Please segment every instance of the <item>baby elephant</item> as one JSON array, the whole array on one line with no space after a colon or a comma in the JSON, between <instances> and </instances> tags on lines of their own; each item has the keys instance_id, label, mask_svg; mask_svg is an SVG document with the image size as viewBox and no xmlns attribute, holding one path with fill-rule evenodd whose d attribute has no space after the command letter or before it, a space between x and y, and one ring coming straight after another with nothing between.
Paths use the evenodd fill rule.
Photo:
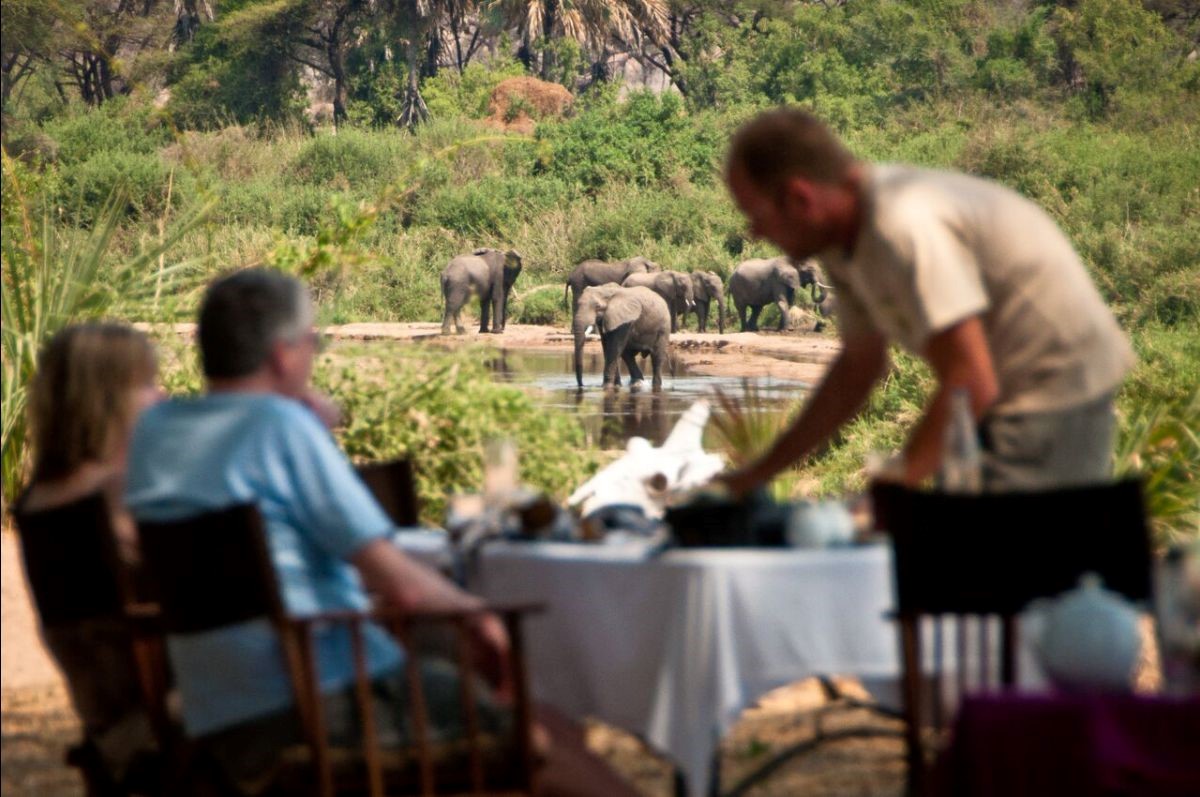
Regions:
<instances>
[{"instance_id":1,"label":"baby elephant","mask_svg":"<svg viewBox=\"0 0 1200 797\"><path fill-rule=\"evenodd\" d=\"M718 330L720 334L724 334L725 312L725 293L724 284L720 276L711 272L698 270L691 273L695 303L695 310L698 322L698 331L702 333L707 332L707 326L710 302L715 301L718 315Z\"/></svg>"},{"instance_id":2,"label":"baby elephant","mask_svg":"<svg viewBox=\"0 0 1200 797\"><path fill-rule=\"evenodd\" d=\"M488 333L489 311L492 317L492 333L503 332L507 318L507 306L509 294L522 268L522 256L514 250L503 251L487 248L479 248L470 255L458 255L451 260L441 275L441 284L445 305L442 323L442 335L450 334L451 318L458 334L465 333L460 318L461 309L473 293L480 297L480 333Z\"/></svg>"}]
</instances>

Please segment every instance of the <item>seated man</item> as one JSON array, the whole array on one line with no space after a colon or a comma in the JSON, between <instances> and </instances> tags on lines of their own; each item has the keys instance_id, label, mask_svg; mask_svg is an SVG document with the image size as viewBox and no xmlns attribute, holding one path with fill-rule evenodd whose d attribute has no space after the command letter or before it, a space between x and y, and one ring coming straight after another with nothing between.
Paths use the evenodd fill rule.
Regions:
<instances>
[{"instance_id":1,"label":"seated man","mask_svg":"<svg viewBox=\"0 0 1200 797\"><path fill-rule=\"evenodd\" d=\"M247 270L219 279L208 288L200 311L198 338L208 393L200 398L168 401L144 415L136 429L130 455L126 502L137 520L173 520L239 503L254 502L262 515L285 603L292 613L368 608L368 591L385 604L415 610L475 608L481 602L435 572L411 560L390 542L391 524L321 422L329 407L308 385L318 342L308 291L295 279L267 270ZM189 735L201 738L226 777L244 788L262 780L282 748L300 739L284 662L271 630L260 620L169 640L169 651L182 700L184 725ZM629 794L628 787L587 751L580 733L548 714L553 740L538 732L545 761L539 781L545 793ZM378 698L389 705L377 713L383 740L405 739L403 651L381 627L371 627L367 636L368 664ZM327 632L316 637L316 649L331 732L335 738L356 735L352 668L345 636ZM462 733L455 668L431 664L424 673L434 734L450 739ZM509 643L502 624L493 615L482 615L473 628L477 648L484 661L502 662ZM481 727L493 729L509 721L502 703L493 695L480 706ZM497 695L507 686L494 666Z\"/></svg>"}]
</instances>

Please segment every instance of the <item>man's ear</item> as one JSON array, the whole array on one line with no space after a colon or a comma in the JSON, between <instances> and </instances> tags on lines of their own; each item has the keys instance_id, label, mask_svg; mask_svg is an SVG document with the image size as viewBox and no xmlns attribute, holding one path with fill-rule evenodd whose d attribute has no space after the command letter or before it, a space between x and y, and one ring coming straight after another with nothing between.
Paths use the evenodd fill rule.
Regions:
<instances>
[{"instance_id":1,"label":"man's ear","mask_svg":"<svg viewBox=\"0 0 1200 797\"><path fill-rule=\"evenodd\" d=\"M276 341L271 345L267 359L267 365L272 377L279 378L283 376L287 373L289 364L289 358L293 349L282 341Z\"/></svg>"},{"instance_id":2,"label":"man's ear","mask_svg":"<svg viewBox=\"0 0 1200 797\"><path fill-rule=\"evenodd\" d=\"M807 213L815 203L816 187L812 182L800 176L796 175L785 179L782 185L779 197L780 206L786 212L792 212Z\"/></svg>"}]
</instances>

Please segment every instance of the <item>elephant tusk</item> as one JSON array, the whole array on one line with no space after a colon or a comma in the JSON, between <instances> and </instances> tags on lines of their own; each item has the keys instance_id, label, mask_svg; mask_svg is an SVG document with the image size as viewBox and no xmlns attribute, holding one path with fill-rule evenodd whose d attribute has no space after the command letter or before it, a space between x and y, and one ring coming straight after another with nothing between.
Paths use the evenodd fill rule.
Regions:
<instances>
[{"instance_id":1,"label":"elephant tusk","mask_svg":"<svg viewBox=\"0 0 1200 797\"><path fill-rule=\"evenodd\" d=\"M825 290L834 290L834 286L824 284L818 280L814 280L815 284Z\"/></svg>"},{"instance_id":2,"label":"elephant tusk","mask_svg":"<svg viewBox=\"0 0 1200 797\"><path fill-rule=\"evenodd\" d=\"M599 336L596 333L596 329L594 325L588 325L585 330L584 333L585 338L594 338Z\"/></svg>"}]
</instances>

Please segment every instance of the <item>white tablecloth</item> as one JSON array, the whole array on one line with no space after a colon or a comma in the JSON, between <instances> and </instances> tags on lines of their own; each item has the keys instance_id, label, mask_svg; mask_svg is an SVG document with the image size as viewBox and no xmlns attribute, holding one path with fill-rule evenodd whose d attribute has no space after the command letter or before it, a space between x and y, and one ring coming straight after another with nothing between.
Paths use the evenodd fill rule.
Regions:
<instances>
[{"instance_id":1,"label":"white tablecloth","mask_svg":"<svg viewBox=\"0 0 1200 797\"><path fill-rule=\"evenodd\" d=\"M637 549L546 543L501 543L484 547L470 588L494 601L544 601L549 609L528 623L528 652L533 692L538 699L577 717L589 716L636 733L671 757L682 770L692 794L703 795L709 782L712 751L741 711L766 691L811 675L843 673L873 678L899 678L896 629L883 615L892 607L890 551L884 546L820 550L674 550L649 560Z\"/></svg>"}]
</instances>

